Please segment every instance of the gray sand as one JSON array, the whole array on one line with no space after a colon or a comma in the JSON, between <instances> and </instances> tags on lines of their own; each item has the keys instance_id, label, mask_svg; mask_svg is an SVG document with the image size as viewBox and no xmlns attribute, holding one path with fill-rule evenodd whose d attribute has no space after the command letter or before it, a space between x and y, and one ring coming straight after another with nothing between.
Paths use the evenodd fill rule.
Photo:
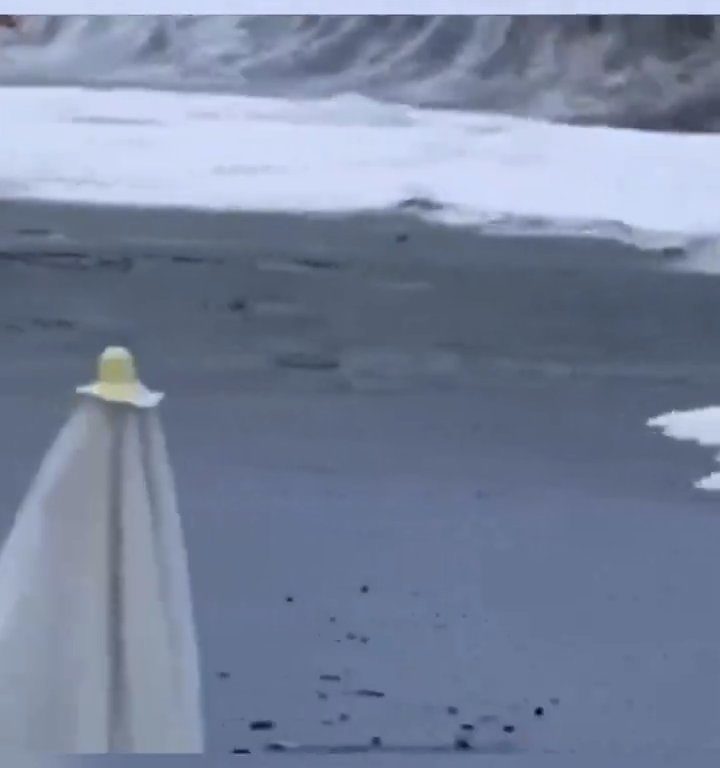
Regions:
<instances>
[{"instance_id":1,"label":"gray sand","mask_svg":"<svg viewBox=\"0 0 720 768\"><path fill-rule=\"evenodd\" d=\"M658 256L599 241L485 237L469 230L450 231L402 217L309 218L116 211L5 203L0 211L0 420L7 432L0 524L4 533L42 453L66 414L74 385L91 377L93 356L107 343L129 343L137 352L147 383L167 390L164 418L174 459L190 554L205 675L209 751L225 757L235 746L258 750L271 740L322 748L366 744L379 735L389 750L372 758L372 765L441 765L462 723L474 724L475 748L538 767L549 753L582 756L582 764L695 765L720 747L720 615L716 609L720 575L718 501L690 485L713 464L710 452L664 439L643 427L647 418L665 411L712 404L720 392L720 279L682 272ZM274 731L250 731L250 720L275 720ZM399 748L430 750L427 756L396 757ZM294 764L313 765L316 757L296 755ZM356 695L370 688L384 697Z\"/></svg>"}]
</instances>

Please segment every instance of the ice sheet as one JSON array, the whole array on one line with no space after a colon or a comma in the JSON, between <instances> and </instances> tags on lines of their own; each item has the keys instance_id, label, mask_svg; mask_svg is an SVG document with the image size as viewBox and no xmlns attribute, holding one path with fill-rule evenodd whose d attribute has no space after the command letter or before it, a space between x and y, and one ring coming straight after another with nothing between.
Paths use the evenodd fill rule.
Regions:
<instances>
[{"instance_id":1,"label":"ice sheet","mask_svg":"<svg viewBox=\"0 0 720 768\"><path fill-rule=\"evenodd\" d=\"M51 200L211 209L340 212L391 208L406 200L439 203L443 211L432 213L452 223L486 223L512 217L523 223L589 231L610 231L632 239L633 232L705 236L720 233L720 136L654 134L605 128L571 127L487 114L425 110L382 104L355 95L314 101L119 89L104 91L75 88L1 88L2 140L0 147L0 196Z\"/></svg>"}]
</instances>

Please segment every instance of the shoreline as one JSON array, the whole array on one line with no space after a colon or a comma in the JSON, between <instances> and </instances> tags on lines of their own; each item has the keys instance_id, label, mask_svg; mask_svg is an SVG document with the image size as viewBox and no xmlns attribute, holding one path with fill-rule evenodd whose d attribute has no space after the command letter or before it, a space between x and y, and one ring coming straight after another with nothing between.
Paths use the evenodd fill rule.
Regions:
<instances>
[{"instance_id":1,"label":"shoreline","mask_svg":"<svg viewBox=\"0 0 720 768\"><path fill-rule=\"evenodd\" d=\"M310 248L319 248L322 243L342 250L345 229L349 225L357 232L393 250L392 256L402 256L401 243L393 239L405 235L430 239L425 244L427 251L440 242L447 242L446 252L449 259L459 258L463 264L472 265L472 253L477 240L491 240L503 251L502 258L524 259L527 255L521 246L533 241L539 244L540 258L551 258L559 263L573 263L578 246L594 255L602 251L608 264L617 262L626 267L652 259L656 266L663 267L676 261L672 256L663 255L663 248L644 247L611 235L601 233L561 232L512 229L500 231L470 223L449 224L397 208L392 210L317 213L197 209L178 206L161 206L155 207L75 203L9 198L0 201L0 244L5 247L46 246L51 249L54 243L41 235L24 235L23 231L46 227L50 234L58 234L82 241L96 239L124 244L157 239L157 244L187 242L188 220L193 234L190 243L220 245L228 241L246 246L258 241L265 245L278 233L277 244L285 244L300 236L308 237ZM131 235L128 227L136 228Z\"/></svg>"}]
</instances>

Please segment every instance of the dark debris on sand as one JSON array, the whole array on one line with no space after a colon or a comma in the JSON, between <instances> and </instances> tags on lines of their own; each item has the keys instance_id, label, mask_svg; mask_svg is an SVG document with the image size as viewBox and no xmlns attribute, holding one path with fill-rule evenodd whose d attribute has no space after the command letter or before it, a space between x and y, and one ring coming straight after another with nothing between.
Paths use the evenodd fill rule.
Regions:
<instances>
[{"instance_id":1,"label":"dark debris on sand","mask_svg":"<svg viewBox=\"0 0 720 768\"><path fill-rule=\"evenodd\" d=\"M249 725L250 730L255 731L265 731L274 730L276 727L276 723L271 720L255 720L257 721L252 721Z\"/></svg>"},{"instance_id":2,"label":"dark debris on sand","mask_svg":"<svg viewBox=\"0 0 720 768\"><path fill-rule=\"evenodd\" d=\"M247 301L243 299L234 299L228 302L227 308L232 312L238 313L243 312L247 309Z\"/></svg>"},{"instance_id":3,"label":"dark debris on sand","mask_svg":"<svg viewBox=\"0 0 720 768\"><path fill-rule=\"evenodd\" d=\"M381 691L373 689L359 689L354 692L354 695L359 697L366 698L385 698L386 694Z\"/></svg>"},{"instance_id":4,"label":"dark debris on sand","mask_svg":"<svg viewBox=\"0 0 720 768\"><path fill-rule=\"evenodd\" d=\"M295 742L284 740L269 742L264 747L265 751L276 752L317 752L317 749L307 745L302 745Z\"/></svg>"}]
</instances>

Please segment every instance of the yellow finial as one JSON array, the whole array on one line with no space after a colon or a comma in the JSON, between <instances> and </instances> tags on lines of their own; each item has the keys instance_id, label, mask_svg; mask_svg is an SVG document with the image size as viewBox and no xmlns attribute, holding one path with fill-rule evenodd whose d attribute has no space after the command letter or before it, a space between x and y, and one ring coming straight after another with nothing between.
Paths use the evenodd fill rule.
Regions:
<instances>
[{"instance_id":1,"label":"yellow finial","mask_svg":"<svg viewBox=\"0 0 720 768\"><path fill-rule=\"evenodd\" d=\"M134 359L130 351L122 347L109 347L100 356L98 362L98 379L100 383L108 385L124 385L133 384L138 382Z\"/></svg>"},{"instance_id":2,"label":"yellow finial","mask_svg":"<svg viewBox=\"0 0 720 768\"><path fill-rule=\"evenodd\" d=\"M91 396L107 402L131 405L142 408L155 407L163 397L162 393L150 391L139 381L133 356L127 348L112 346L105 349L98 359L98 370L97 381L92 384L78 388L78 393Z\"/></svg>"}]
</instances>

